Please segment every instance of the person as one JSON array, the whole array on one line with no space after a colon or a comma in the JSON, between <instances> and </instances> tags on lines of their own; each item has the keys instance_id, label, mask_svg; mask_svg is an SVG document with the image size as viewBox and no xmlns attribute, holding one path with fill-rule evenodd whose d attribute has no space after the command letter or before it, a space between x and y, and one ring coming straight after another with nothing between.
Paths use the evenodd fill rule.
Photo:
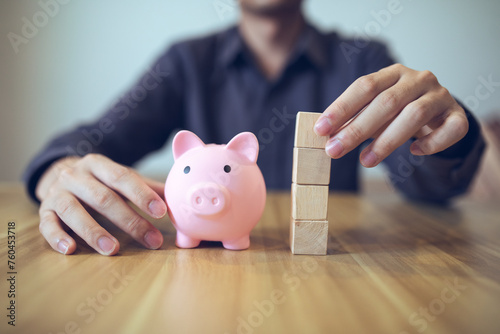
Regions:
<instances>
[{"instance_id":1,"label":"person","mask_svg":"<svg viewBox=\"0 0 500 334\"><path fill-rule=\"evenodd\" d=\"M259 165L269 189L289 189L291 182L292 158L295 114L299 111L323 111L314 128L318 134L330 136L325 149L332 158L330 189L336 191L358 191L358 159L364 167L373 167L384 161L393 184L409 199L443 202L465 192L477 167L484 145L477 121L438 81L431 72L414 70L394 62L384 45L374 41L357 44L334 33L322 33L306 21L301 10L302 0L240 0L241 16L238 25L214 34L178 43L170 47L136 85L95 123L83 125L56 138L30 162L24 176L29 194L40 203L40 231L52 248L64 254L72 254L78 245L66 230L71 229L100 254L113 255L119 251L119 241L94 220L88 209L97 211L149 249L157 249L163 244L163 236L154 226L135 212L126 201L127 199L153 218L163 217L168 210L162 198L163 184L147 179L128 167L150 152L160 148L176 129L187 129L196 133L204 142L225 143L239 132L250 131L256 134L260 143Z\"/></svg>"}]
</instances>

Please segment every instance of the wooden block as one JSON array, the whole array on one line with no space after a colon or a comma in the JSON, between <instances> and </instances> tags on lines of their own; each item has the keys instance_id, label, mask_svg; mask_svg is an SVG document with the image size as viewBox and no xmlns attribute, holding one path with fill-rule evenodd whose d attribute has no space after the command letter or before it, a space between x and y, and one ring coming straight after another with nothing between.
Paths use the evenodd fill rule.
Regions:
<instances>
[{"instance_id":1,"label":"wooden block","mask_svg":"<svg viewBox=\"0 0 500 334\"><path fill-rule=\"evenodd\" d=\"M296 122L295 137L294 146L304 148L319 148L324 149L329 138L328 136L318 136L314 131L314 125L318 119L321 113L306 112L298 112L296 118Z\"/></svg>"},{"instance_id":2,"label":"wooden block","mask_svg":"<svg viewBox=\"0 0 500 334\"><path fill-rule=\"evenodd\" d=\"M291 250L293 254L316 255L327 255L328 231L328 221L324 220L320 221L304 220L296 220L292 218L291 221Z\"/></svg>"},{"instance_id":3,"label":"wooden block","mask_svg":"<svg viewBox=\"0 0 500 334\"><path fill-rule=\"evenodd\" d=\"M327 220L328 194L328 186L319 185L299 185L292 182L292 189L291 193L292 203L291 205L292 209L292 218L300 220Z\"/></svg>"},{"instance_id":4,"label":"wooden block","mask_svg":"<svg viewBox=\"0 0 500 334\"><path fill-rule=\"evenodd\" d=\"M298 148L294 148L293 159L292 182L304 185L329 185L330 179L330 174L331 158L326 153L324 149Z\"/></svg>"}]
</instances>

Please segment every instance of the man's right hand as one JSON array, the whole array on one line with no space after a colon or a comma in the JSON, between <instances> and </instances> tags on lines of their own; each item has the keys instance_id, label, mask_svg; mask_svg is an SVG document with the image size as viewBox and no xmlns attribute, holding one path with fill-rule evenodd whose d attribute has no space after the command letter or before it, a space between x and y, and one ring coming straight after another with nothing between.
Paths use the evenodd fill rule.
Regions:
<instances>
[{"instance_id":1,"label":"man's right hand","mask_svg":"<svg viewBox=\"0 0 500 334\"><path fill-rule=\"evenodd\" d=\"M40 217L40 223L39 228L41 233L53 249L65 254L72 254L76 248L76 241L66 232L68 228L72 230L98 252L104 255L115 255L119 249L119 241L95 221L85 207L90 207L104 216L147 248L156 249L162 245L163 239L162 233L130 207L124 199L127 199L153 218L161 218L167 213L167 207L161 196L164 189L164 184L147 179L141 176L132 169L116 163L106 157L96 154L90 154L83 157L72 157L64 158L53 163L41 177L36 188L36 195L41 202L39 213Z\"/></svg>"}]
</instances>

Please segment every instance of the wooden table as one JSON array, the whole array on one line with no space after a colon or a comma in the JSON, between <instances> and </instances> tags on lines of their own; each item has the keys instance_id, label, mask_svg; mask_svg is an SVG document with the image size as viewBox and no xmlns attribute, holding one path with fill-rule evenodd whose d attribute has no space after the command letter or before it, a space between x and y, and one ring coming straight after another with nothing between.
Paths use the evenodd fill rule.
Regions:
<instances>
[{"instance_id":1,"label":"wooden table","mask_svg":"<svg viewBox=\"0 0 500 334\"><path fill-rule=\"evenodd\" d=\"M394 194L379 196L331 195L329 205L330 236L327 256L291 255L288 244L290 202L289 193L270 193L263 219L251 234L251 249L244 251L226 251L217 243L205 243L198 249L182 250L174 247L174 230L167 220L155 221L166 237L161 251L146 250L116 229L112 230L123 245L119 255L111 257L100 256L80 241L77 254L65 256L53 251L38 232L37 207L27 199L20 185L4 185L0 187L1 248L1 333L333 333L500 333L500 203L478 203L463 201L449 209L407 203ZM16 328L7 325L9 278L7 263L7 230L9 221L15 222L16 250L15 266Z\"/></svg>"}]
</instances>

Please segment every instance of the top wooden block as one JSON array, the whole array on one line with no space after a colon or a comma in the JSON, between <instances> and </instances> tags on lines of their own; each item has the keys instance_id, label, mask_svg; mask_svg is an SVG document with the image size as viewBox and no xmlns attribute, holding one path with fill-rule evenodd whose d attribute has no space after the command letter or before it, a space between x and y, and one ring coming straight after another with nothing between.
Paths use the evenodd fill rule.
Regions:
<instances>
[{"instance_id":1,"label":"top wooden block","mask_svg":"<svg viewBox=\"0 0 500 334\"><path fill-rule=\"evenodd\" d=\"M296 122L295 137L294 146L302 148L320 148L324 149L329 138L328 136L318 136L314 131L314 125L318 119L321 113L308 112L298 112L296 118Z\"/></svg>"}]
</instances>

